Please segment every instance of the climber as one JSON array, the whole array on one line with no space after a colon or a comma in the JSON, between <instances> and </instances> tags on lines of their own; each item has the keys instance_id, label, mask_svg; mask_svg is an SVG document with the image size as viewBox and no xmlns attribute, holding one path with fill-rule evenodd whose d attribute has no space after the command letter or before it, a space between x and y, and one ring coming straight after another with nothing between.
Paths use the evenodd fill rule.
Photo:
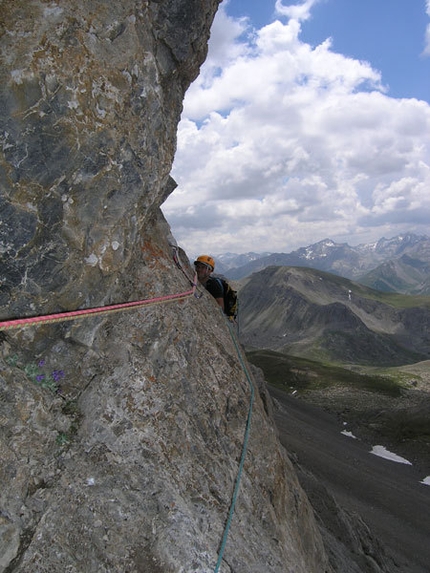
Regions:
<instances>
[{"instance_id":1,"label":"climber","mask_svg":"<svg viewBox=\"0 0 430 573\"><path fill-rule=\"evenodd\" d=\"M202 255L198 257L194 263L199 283L206 288L213 297L224 312L224 296L222 284L216 279L210 276L213 271L214 271L215 265L214 259L210 256L206 255Z\"/></svg>"}]
</instances>

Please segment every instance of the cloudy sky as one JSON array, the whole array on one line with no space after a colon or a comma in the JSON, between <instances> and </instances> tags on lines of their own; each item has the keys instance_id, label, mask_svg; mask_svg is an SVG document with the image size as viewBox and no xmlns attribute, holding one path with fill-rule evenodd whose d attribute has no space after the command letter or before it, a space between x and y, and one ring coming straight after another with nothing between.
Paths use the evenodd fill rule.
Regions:
<instances>
[{"instance_id":1,"label":"cloudy sky","mask_svg":"<svg viewBox=\"0 0 430 573\"><path fill-rule=\"evenodd\" d=\"M178 146L172 174L179 186L162 207L180 246L191 256L202 253L288 252L326 238L355 245L407 232L430 235L430 0L296 0L223 0L213 24L208 57L196 81L187 92L178 133Z\"/></svg>"}]
</instances>

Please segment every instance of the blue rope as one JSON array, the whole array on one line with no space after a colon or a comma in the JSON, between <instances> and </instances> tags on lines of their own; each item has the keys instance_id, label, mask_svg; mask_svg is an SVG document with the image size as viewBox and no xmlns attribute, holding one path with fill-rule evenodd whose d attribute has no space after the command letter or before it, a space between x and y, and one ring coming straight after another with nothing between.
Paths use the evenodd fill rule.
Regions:
<instances>
[{"instance_id":1,"label":"blue rope","mask_svg":"<svg viewBox=\"0 0 430 573\"><path fill-rule=\"evenodd\" d=\"M254 397L254 387L248 371L245 364L239 347L234 334L232 324L228 321L231 336L234 344L243 370L249 383L251 394L246 426L241 457L231 504L228 517L221 544L217 563L215 568L214 573L218 573L222 561L233 516L243 470L249 436L251 424L251 420Z\"/></svg>"}]
</instances>

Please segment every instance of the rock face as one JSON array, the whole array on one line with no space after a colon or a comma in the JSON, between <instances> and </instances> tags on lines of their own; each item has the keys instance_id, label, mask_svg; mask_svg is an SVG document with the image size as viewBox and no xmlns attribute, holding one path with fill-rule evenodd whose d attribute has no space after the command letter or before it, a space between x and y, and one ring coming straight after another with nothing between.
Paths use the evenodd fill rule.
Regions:
<instances>
[{"instance_id":1,"label":"rock face","mask_svg":"<svg viewBox=\"0 0 430 573\"><path fill-rule=\"evenodd\" d=\"M199 291L199 295L118 313L1 331L0 375L0 572L123 573L209 572L215 569L239 466L253 383L232 332L211 297ZM206 53L207 39L218 0L88 1L0 1L1 58L0 104L2 151L0 157L0 235L1 269L0 320L145 299L190 291L190 272L182 252L183 271L173 262L168 229L159 207L175 185L169 176L184 92L197 73ZM270 402L263 388L256 390L251 429L238 496L220 572L331 572L310 504L283 449L268 411Z\"/></svg>"}]
</instances>

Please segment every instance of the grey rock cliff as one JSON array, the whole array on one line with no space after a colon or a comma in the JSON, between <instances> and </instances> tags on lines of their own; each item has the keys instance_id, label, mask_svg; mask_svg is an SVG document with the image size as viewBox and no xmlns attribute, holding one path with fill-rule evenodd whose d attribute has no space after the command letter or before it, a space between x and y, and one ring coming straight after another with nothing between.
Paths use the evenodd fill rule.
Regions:
<instances>
[{"instance_id":1,"label":"grey rock cliff","mask_svg":"<svg viewBox=\"0 0 430 573\"><path fill-rule=\"evenodd\" d=\"M250 387L228 326L212 299L203 292L201 298L189 297L136 310L1 332L0 361L0 572L120 573L207 572L214 570L237 476L250 398ZM169 176L184 92L200 69L218 0L184 0L103 2L94 0L42 1L0 1L1 78L0 233L1 271L0 320L151 298L190 290L189 280L174 263L160 206L175 185ZM221 571L321 573L330 570L312 509L278 440L274 425L257 391L245 465Z\"/></svg>"}]
</instances>

